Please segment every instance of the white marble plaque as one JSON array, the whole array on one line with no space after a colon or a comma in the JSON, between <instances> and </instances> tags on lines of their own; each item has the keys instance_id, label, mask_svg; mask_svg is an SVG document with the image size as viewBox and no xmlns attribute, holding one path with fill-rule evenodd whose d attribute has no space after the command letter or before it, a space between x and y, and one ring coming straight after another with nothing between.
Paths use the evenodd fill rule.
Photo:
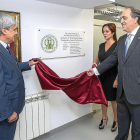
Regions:
<instances>
[{"instance_id":1,"label":"white marble plaque","mask_svg":"<svg viewBox=\"0 0 140 140\"><path fill-rule=\"evenodd\" d=\"M78 31L64 30L46 29L39 29L38 32L38 40L37 38L38 44L38 49L37 51L38 57L42 58L40 59L51 58L65 57L80 56L85 55L85 50L84 52L85 44L85 32L83 31Z\"/></svg>"}]
</instances>

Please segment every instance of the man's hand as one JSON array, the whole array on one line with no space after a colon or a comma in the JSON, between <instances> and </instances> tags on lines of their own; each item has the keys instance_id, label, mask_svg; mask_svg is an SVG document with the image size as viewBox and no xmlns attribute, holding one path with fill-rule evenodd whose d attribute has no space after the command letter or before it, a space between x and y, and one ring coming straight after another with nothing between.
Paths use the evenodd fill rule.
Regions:
<instances>
[{"instance_id":1,"label":"man's hand","mask_svg":"<svg viewBox=\"0 0 140 140\"><path fill-rule=\"evenodd\" d=\"M17 120L18 118L18 116L16 112L12 112L14 113L6 120L10 123L11 123Z\"/></svg>"},{"instance_id":2,"label":"man's hand","mask_svg":"<svg viewBox=\"0 0 140 140\"><path fill-rule=\"evenodd\" d=\"M93 76L94 74L94 72L92 68L86 71L86 72L88 76Z\"/></svg>"},{"instance_id":3,"label":"man's hand","mask_svg":"<svg viewBox=\"0 0 140 140\"><path fill-rule=\"evenodd\" d=\"M30 66L32 66L38 63L38 61L34 62L36 61L30 60L29 63Z\"/></svg>"}]
</instances>

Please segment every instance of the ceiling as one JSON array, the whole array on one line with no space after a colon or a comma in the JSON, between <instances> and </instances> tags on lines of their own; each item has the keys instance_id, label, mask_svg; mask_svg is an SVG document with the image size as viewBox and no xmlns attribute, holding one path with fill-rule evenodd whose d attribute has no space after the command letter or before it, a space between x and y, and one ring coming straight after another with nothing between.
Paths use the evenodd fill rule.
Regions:
<instances>
[{"instance_id":1,"label":"ceiling","mask_svg":"<svg viewBox=\"0 0 140 140\"><path fill-rule=\"evenodd\" d=\"M50 3L61 5L72 7L84 9L90 9L94 8L95 9L94 11L94 19L107 20L109 21L120 22L120 17L121 13L119 13L116 15L115 16L113 15L110 16L105 14L102 14L95 12L96 9L98 11L99 10L108 12L113 13L115 12L108 11L107 8L115 9L116 10L123 11L125 5L126 6L135 6L139 8L140 10L140 4L139 0L36 0L39 1ZM117 3L117 7L116 5Z\"/></svg>"},{"instance_id":2,"label":"ceiling","mask_svg":"<svg viewBox=\"0 0 140 140\"><path fill-rule=\"evenodd\" d=\"M106 20L109 21L120 22L120 19L121 13L118 13L115 17L114 15L110 16L105 14L103 14L96 12L96 10L104 11L109 12L111 12L106 9L108 8L116 10L123 11L126 5L127 6L135 6L139 8L140 10L140 5L138 1L139 0L115 0L115 3L107 4L94 7L95 10L94 11L94 19Z\"/></svg>"},{"instance_id":3,"label":"ceiling","mask_svg":"<svg viewBox=\"0 0 140 140\"><path fill-rule=\"evenodd\" d=\"M115 0L115 3L118 3L122 5L129 6L135 6L140 9L140 4L139 0Z\"/></svg>"},{"instance_id":4,"label":"ceiling","mask_svg":"<svg viewBox=\"0 0 140 140\"><path fill-rule=\"evenodd\" d=\"M116 22L120 22L120 19L121 13L124 9L124 7L115 3L110 3L112 4L108 4L94 7L94 19L104 20ZM112 13L109 15L105 13L107 13Z\"/></svg>"},{"instance_id":5,"label":"ceiling","mask_svg":"<svg viewBox=\"0 0 140 140\"><path fill-rule=\"evenodd\" d=\"M107 4L114 2L122 5L129 6L135 6L139 8L140 10L140 4L139 0L37 0L40 1L50 3L61 5L63 5L73 7L85 9L88 8L92 8L96 6Z\"/></svg>"},{"instance_id":6,"label":"ceiling","mask_svg":"<svg viewBox=\"0 0 140 140\"><path fill-rule=\"evenodd\" d=\"M84 9L88 8L92 8L96 6L107 4L114 2L116 1L114 0L37 0L39 1L43 1L44 2L56 4L61 5L73 7Z\"/></svg>"}]
</instances>

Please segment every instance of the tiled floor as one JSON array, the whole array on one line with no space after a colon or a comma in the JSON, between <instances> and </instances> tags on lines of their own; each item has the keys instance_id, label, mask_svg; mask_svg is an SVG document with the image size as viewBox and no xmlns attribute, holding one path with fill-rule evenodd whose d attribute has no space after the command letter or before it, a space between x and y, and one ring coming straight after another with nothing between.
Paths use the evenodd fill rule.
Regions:
<instances>
[{"instance_id":1,"label":"tiled floor","mask_svg":"<svg viewBox=\"0 0 140 140\"><path fill-rule=\"evenodd\" d=\"M113 115L111 105L108 109L108 119L109 117L108 123L103 130L99 130L98 127L98 126L100 122L101 116L101 112L100 112L96 114L92 117L70 127L54 135L50 136L49 135L49 134L39 137L32 140L114 140L114 139L117 134L117 132L111 132L110 129L111 128ZM131 137L129 136L128 140L131 140Z\"/></svg>"}]
</instances>

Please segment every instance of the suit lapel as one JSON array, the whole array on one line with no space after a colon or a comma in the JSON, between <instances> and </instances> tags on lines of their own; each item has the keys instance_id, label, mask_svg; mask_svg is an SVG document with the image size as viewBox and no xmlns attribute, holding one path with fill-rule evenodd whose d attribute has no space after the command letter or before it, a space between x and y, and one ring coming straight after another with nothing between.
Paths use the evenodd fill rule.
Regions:
<instances>
[{"instance_id":1,"label":"suit lapel","mask_svg":"<svg viewBox=\"0 0 140 140\"><path fill-rule=\"evenodd\" d=\"M123 39L122 42L123 49L122 54L122 59L124 63L125 57L124 59L125 49L125 43L127 36L127 34L126 34Z\"/></svg>"},{"instance_id":2,"label":"suit lapel","mask_svg":"<svg viewBox=\"0 0 140 140\"><path fill-rule=\"evenodd\" d=\"M15 59L12 59L9 53L3 46L3 44L2 46L0 42L0 53L13 65L16 69L17 70L21 73L17 65L14 60Z\"/></svg>"},{"instance_id":3,"label":"suit lapel","mask_svg":"<svg viewBox=\"0 0 140 140\"><path fill-rule=\"evenodd\" d=\"M132 52L136 46L137 44L140 40L139 37L140 39L140 27L136 34L133 40L130 45L125 59L124 60L124 64L126 62ZM124 46L125 46L125 45L124 44ZM124 48L125 50L125 47Z\"/></svg>"}]
</instances>

